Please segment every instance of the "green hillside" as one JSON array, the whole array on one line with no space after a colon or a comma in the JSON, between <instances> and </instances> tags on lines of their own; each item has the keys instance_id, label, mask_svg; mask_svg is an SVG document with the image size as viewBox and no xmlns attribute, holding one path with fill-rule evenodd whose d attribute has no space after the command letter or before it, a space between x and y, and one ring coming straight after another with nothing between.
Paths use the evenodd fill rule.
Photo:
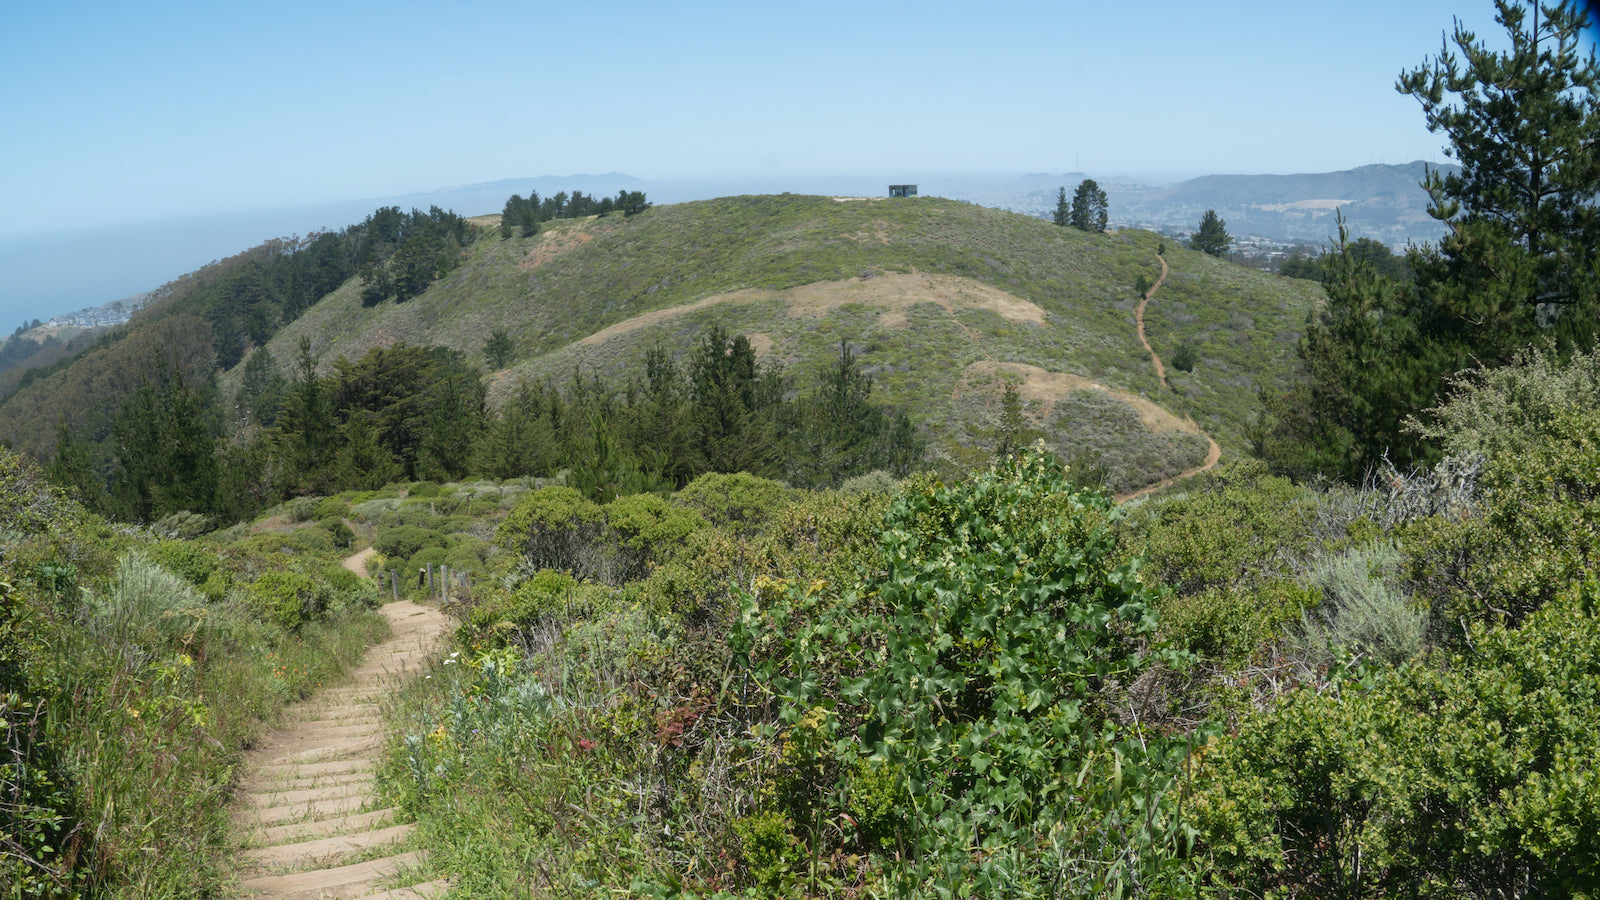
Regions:
<instances>
[{"instance_id":1,"label":"green hillside","mask_svg":"<svg viewBox=\"0 0 1600 900\"><path fill-rule=\"evenodd\" d=\"M681 362L698 335L715 325L748 337L760 356L782 365L793 391L807 389L846 342L874 381L874 399L904 409L930 440L930 463L955 472L988 458L1005 382L1016 385L1031 426L1065 457L1105 468L1112 488L1127 492L1206 465L1213 438L1225 451L1239 450L1260 387L1282 385L1304 316L1322 292L1317 285L1249 270L1171 245L1148 231L1090 234L1018 214L934 198L900 201L781 195L736 197L547 223L534 236L503 239L496 216L475 220L459 255L427 289L407 300L363 301L362 262L383 239L381 214L338 233L256 247L170 285L134 322L71 359L31 372L0 405L0 438L45 460L53 454L61 420L89 447L102 474L111 471L110 426L122 404L145 380L176 369L219 410L232 410L250 346L266 346L281 373L290 377L301 338L308 339L324 373L381 345L440 346L458 350L485 375L492 406L529 381L570 385L575 372L602 376L617 390L641 370L646 349L661 345ZM1192 371L1172 370L1164 387L1135 330L1136 283L1154 284L1161 275L1161 250L1170 269L1145 313L1150 347L1169 363L1181 345L1195 352ZM497 329L509 333L516 347L506 370L487 372L483 347ZM215 395L205 385L208 371L222 374Z\"/></svg>"},{"instance_id":2,"label":"green hillside","mask_svg":"<svg viewBox=\"0 0 1600 900\"><path fill-rule=\"evenodd\" d=\"M1030 414L1061 452L1107 457L1124 488L1200 464L1208 446L1176 420L1188 417L1228 448L1238 448L1258 387L1282 382L1300 324L1320 291L1315 285L1247 270L1178 247L1165 247L1172 273L1149 306L1151 346L1166 357L1185 341L1199 345L1199 361L1192 373L1174 372L1163 389L1134 331L1135 282L1159 277L1160 236L1138 230L1095 236L1030 217L946 200L854 200L786 195L738 197L656 208L629 219L619 215L553 223L534 237L501 240L491 228L456 271L410 302L363 307L357 282L348 283L281 331L267 346L284 367L306 336L324 363L394 343L446 345L481 361L483 346L495 329L508 330L517 345L511 367L491 375L491 402L527 379L570 380L575 369L609 375L640 367L645 349L659 343L679 355L712 323L751 336L757 350L805 377L836 355L840 341L848 341L876 381L876 397L901 406L931 433L936 456L961 465L984 456L975 432L992 424L1004 376L1024 385ZM1178 418L1154 424L1125 401L1142 394Z\"/></svg>"}]
</instances>

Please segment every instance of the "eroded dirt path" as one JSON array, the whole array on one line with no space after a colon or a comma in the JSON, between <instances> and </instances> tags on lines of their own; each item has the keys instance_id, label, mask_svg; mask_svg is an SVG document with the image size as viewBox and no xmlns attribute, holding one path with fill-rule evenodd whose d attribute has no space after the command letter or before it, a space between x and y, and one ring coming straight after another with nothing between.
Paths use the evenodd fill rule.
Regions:
<instances>
[{"instance_id":1,"label":"eroded dirt path","mask_svg":"<svg viewBox=\"0 0 1600 900\"><path fill-rule=\"evenodd\" d=\"M1161 274L1156 282L1143 295L1135 310L1137 338L1151 356L1156 375L1163 388L1168 386L1163 362L1150 345L1146 336L1144 317L1145 310L1150 299L1161 286L1169 273L1168 265L1163 256L1158 254L1157 257L1161 264Z\"/></svg>"},{"instance_id":2,"label":"eroded dirt path","mask_svg":"<svg viewBox=\"0 0 1600 900\"><path fill-rule=\"evenodd\" d=\"M1208 452L1202 464L1132 492L1114 497L1118 503L1142 497L1170 486L1181 480L1193 477L1214 468L1220 460L1220 445L1208 434L1196 428L1191 432L1204 437L1208 443ZM1163 387L1168 386L1163 362L1148 342L1145 329L1144 313L1148 302L1164 282L1169 273L1169 267L1163 256L1158 253L1157 257L1161 264L1161 274L1155 283L1144 294L1135 310L1136 328L1138 339L1150 355L1158 379ZM1194 425L1191 418L1189 424Z\"/></svg>"},{"instance_id":3,"label":"eroded dirt path","mask_svg":"<svg viewBox=\"0 0 1600 900\"><path fill-rule=\"evenodd\" d=\"M1199 432L1208 441L1208 453L1201 465L1181 472L1174 476L1144 487L1132 492L1115 496L1115 500L1120 503L1139 498L1170 486L1181 480L1193 477L1209 470L1218 464L1220 457L1220 447L1216 441L1207 434Z\"/></svg>"},{"instance_id":4,"label":"eroded dirt path","mask_svg":"<svg viewBox=\"0 0 1600 900\"><path fill-rule=\"evenodd\" d=\"M235 822L245 848L236 856L243 896L253 898L422 898L438 896L449 886L444 879L419 884L411 874L421 862L420 854L404 847L414 825L396 823L396 810L380 807L374 789L373 774L382 746L381 702L403 680L415 676L425 659L449 631L448 619L437 610L402 600L381 608L391 624L392 636L373 646L343 684L325 689L290 710L286 726L269 734L249 755ZM346 564L354 570L366 561L353 556Z\"/></svg>"}]
</instances>

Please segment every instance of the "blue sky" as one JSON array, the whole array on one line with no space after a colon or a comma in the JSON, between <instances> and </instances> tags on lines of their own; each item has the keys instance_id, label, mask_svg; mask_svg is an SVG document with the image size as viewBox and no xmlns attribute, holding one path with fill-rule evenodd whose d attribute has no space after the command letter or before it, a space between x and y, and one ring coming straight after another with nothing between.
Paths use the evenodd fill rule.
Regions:
<instances>
[{"instance_id":1,"label":"blue sky","mask_svg":"<svg viewBox=\"0 0 1600 900\"><path fill-rule=\"evenodd\" d=\"M0 119L8 124L0 149L0 236L400 193L513 177L616 170L649 179L883 172L931 173L1084 172L1165 181L1205 173L1328 171L1370 163L1442 158L1413 101L1392 91L1396 75L1436 50L1454 12L1492 34L1492 4L1419 0L1309 4L1256 2L720 3L696 2L407 2L7 2L0 11Z\"/></svg>"}]
</instances>

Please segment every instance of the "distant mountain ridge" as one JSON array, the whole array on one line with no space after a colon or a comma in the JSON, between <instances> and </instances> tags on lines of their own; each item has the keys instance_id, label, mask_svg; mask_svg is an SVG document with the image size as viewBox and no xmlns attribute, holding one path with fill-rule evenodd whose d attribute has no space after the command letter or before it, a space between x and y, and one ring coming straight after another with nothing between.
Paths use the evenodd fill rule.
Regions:
<instances>
[{"instance_id":1,"label":"distant mountain ridge","mask_svg":"<svg viewBox=\"0 0 1600 900\"><path fill-rule=\"evenodd\" d=\"M1192 225L1206 209L1214 209L1228 222L1229 232L1320 243L1336 233L1335 212L1341 209L1352 234L1394 244L1435 240L1444 233L1444 226L1427 214L1428 196L1420 185L1429 167L1448 173L1459 172L1461 167L1416 161L1402 165L1374 164L1337 172L1282 175L1210 175L1192 179L1146 195L1130 205L1124 214L1134 220L1164 225Z\"/></svg>"},{"instance_id":2,"label":"distant mountain ridge","mask_svg":"<svg viewBox=\"0 0 1600 900\"><path fill-rule=\"evenodd\" d=\"M1374 164L1335 172L1276 175L1205 175L1162 187L1119 176L1101 177L1079 172L1059 174L1031 173L1004 183L963 182L949 186L942 195L1050 219L1061 186L1070 194L1084 177L1093 177L1108 194L1112 226L1135 227L1170 233L1185 233L1194 228L1205 211L1213 208L1226 221L1229 234L1292 243L1324 244L1337 234L1336 211L1342 209L1352 238L1371 238L1392 246L1437 241L1445 227L1427 215L1428 196L1420 185L1427 167L1458 173L1459 166L1413 162L1401 165ZM930 193L941 193L937 184Z\"/></svg>"}]
</instances>

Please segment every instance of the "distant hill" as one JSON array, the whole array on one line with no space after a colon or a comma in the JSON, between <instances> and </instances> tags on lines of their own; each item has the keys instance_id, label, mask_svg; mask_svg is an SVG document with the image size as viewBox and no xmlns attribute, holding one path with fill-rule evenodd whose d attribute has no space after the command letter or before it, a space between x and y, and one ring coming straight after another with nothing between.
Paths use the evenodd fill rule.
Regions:
<instances>
[{"instance_id":1,"label":"distant hill","mask_svg":"<svg viewBox=\"0 0 1600 900\"><path fill-rule=\"evenodd\" d=\"M1368 237L1392 245L1437 240L1445 229L1425 212L1429 198L1420 185L1429 164L1418 161L1403 165L1370 165L1340 172L1286 175L1213 175L1192 179L1146 195L1130 205L1124 214L1129 220L1192 227L1206 209L1214 209L1226 220L1231 233L1322 243L1336 233L1335 210L1342 210L1353 236ZM1447 172L1460 171L1458 166L1437 166Z\"/></svg>"},{"instance_id":2,"label":"distant hill","mask_svg":"<svg viewBox=\"0 0 1600 900\"><path fill-rule=\"evenodd\" d=\"M1443 227L1426 214L1427 194L1419 187L1427 164L1419 161L1403 165L1370 165L1337 172L1284 175L1207 175L1160 188L1122 178L1096 178L1108 195L1112 224L1182 234L1194 228L1206 209L1215 209L1225 220L1230 234L1320 245L1336 234L1335 209L1342 209L1352 237L1367 237L1392 246L1435 241L1443 234ZM1058 188L1065 187L1070 194L1085 176L1082 172L1057 175L1035 173L1007 181L963 181L949 185L945 195L1049 218L1054 210ZM1458 166L1442 165L1442 172L1460 171Z\"/></svg>"},{"instance_id":3,"label":"distant hill","mask_svg":"<svg viewBox=\"0 0 1600 900\"><path fill-rule=\"evenodd\" d=\"M619 375L640 370L645 350L658 344L680 355L713 323L750 336L757 350L806 385L846 341L876 381L875 397L904 408L931 438L935 460L958 468L984 460L1005 380L1019 385L1033 423L1062 454L1106 465L1119 489L1137 488L1204 462L1208 436L1239 450L1258 388L1282 384L1300 327L1320 287L1251 270L1185 250L1145 230L1093 236L1023 215L943 199L846 201L817 196L745 196L657 207L637 216L557 221L533 237L499 238L496 215L475 220L481 231L460 267L408 302L362 306L359 279L352 279L277 329L266 345L286 374L300 338L309 338L324 367L379 346L437 344L460 350L481 364L485 342L497 328L509 331L517 346L510 367L485 374L495 403L528 378L569 384L575 372ZM104 341L73 363L43 372L0 406L0 436L33 453L48 454L62 405L75 396L101 405L97 414L67 408L68 421L104 424L118 391L132 390L133 348L163 346L181 353L187 371L205 359L203 323L239 313L156 302L125 333L150 332L137 340ZM1185 342L1198 349L1194 372L1167 372L1171 387L1162 387L1134 330L1135 283L1162 275L1157 250L1163 242L1171 271L1145 314L1150 343L1168 359ZM237 371L222 373L220 398L225 404L239 382ZM190 282L226 276L223 262Z\"/></svg>"}]
</instances>

